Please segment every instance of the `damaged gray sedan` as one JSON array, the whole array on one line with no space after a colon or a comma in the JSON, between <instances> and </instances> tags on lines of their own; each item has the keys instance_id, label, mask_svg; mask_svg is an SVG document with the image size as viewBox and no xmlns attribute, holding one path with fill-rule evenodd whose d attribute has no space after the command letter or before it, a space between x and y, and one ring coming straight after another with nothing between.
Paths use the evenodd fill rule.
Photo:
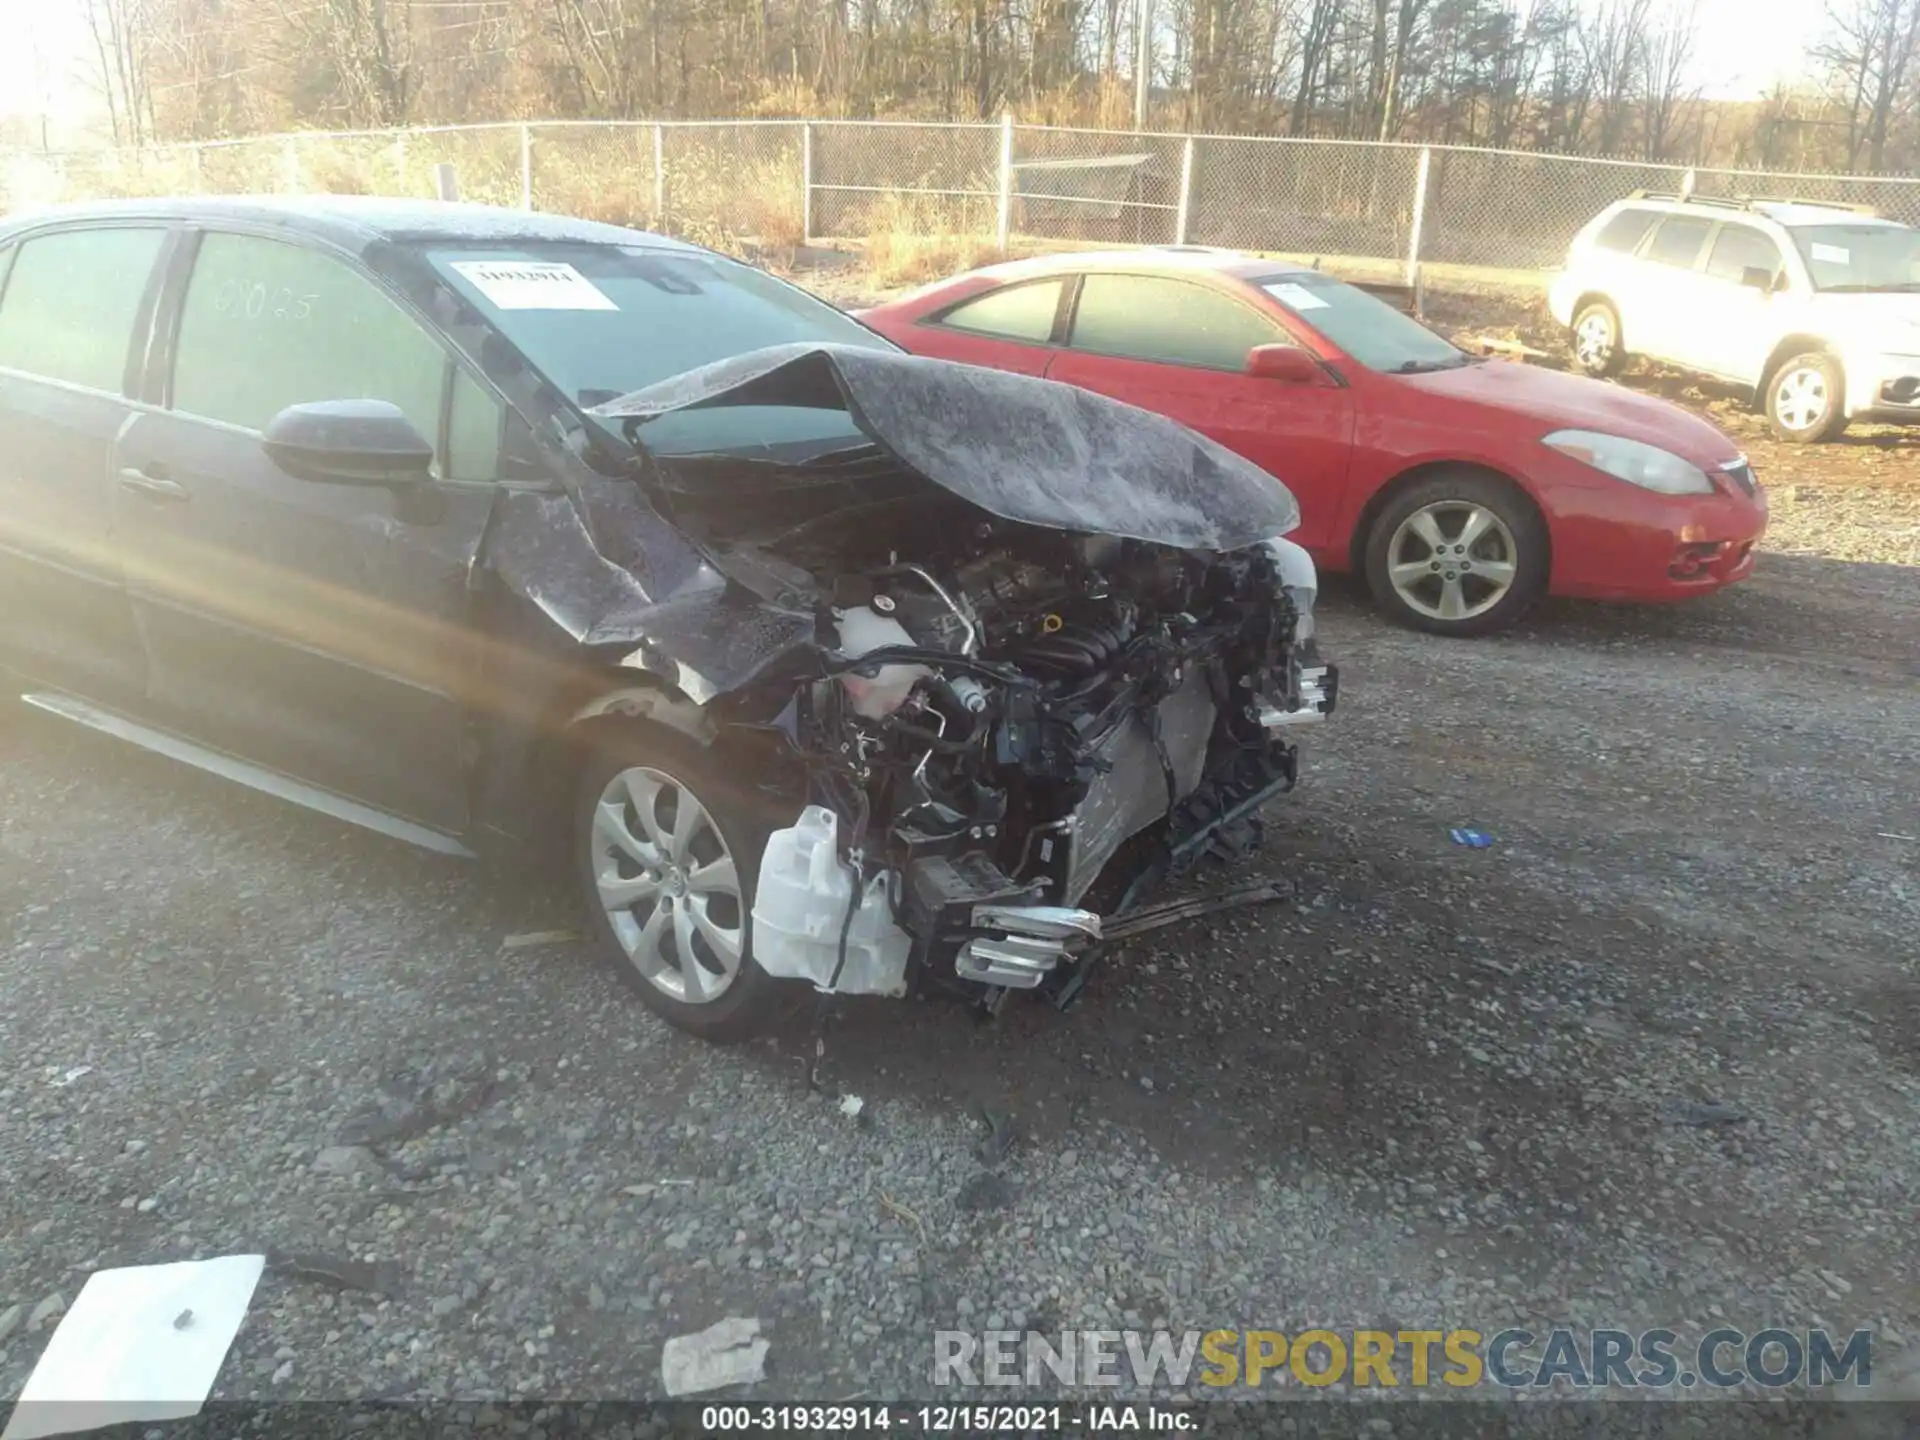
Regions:
<instances>
[{"instance_id":1,"label":"damaged gray sedan","mask_svg":"<svg viewBox=\"0 0 1920 1440\"><path fill-rule=\"evenodd\" d=\"M332 200L131 202L43 213L0 228L0 519L0 653L37 707L306 805L451 854L566 855L606 955L647 1003L681 1028L716 1039L749 1032L788 994L956 993L993 1008L1015 990L1069 1002L1098 954L1104 925L1206 854L1237 853L1258 837L1260 808L1296 780L1295 732L1333 709L1336 675L1314 646L1314 565L1285 535L1299 519L1291 495L1265 472L1171 421L1055 383L904 355L850 318L761 272L694 247L621 229L480 207Z\"/></svg>"}]
</instances>

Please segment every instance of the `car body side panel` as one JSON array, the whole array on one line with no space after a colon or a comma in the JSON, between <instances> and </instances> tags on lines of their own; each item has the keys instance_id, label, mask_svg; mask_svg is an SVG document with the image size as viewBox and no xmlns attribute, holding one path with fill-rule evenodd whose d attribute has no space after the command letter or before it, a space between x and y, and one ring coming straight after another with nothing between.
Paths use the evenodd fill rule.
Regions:
<instances>
[{"instance_id":1,"label":"car body side panel","mask_svg":"<svg viewBox=\"0 0 1920 1440\"><path fill-rule=\"evenodd\" d=\"M15 373L0 373L0 655L30 678L115 706L137 702L145 690L145 656L122 577L114 530L114 440L129 414L122 398Z\"/></svg>"},{"instance_id":2,"label":"car body side panel","mask_svg":"<svg viewBox=\"0 0 1920 1440\"><path fill-rule=\"evenodd\" d=\"M426 486L410 492L299 481L273 465L252 432L183 415L152 411L137 416L119 446L119 466L165 474L184 498L155 500L129 490L115 497L121 530L128 536L128 585L150 654L147 708L154 718L246 758L438 828L457 832L465 824L461 734L474 657L466 616L468 575L496 492L486 487Z\"/></svg>"}]
</instances>

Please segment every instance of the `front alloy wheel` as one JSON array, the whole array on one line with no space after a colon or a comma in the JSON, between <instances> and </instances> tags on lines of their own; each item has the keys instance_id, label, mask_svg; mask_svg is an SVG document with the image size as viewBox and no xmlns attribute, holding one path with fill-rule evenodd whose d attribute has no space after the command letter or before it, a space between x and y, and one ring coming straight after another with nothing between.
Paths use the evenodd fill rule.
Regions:
<instances>
[{"instance_id":1,"label":"front alloy wheel","mask_svg":"<svg viewBox=\"0 0 1920 1440\"><path fill-rule=\"evenodd\" d=\"M1544 520L1529 498L1510 482L1484 472L1461 467L1435 473L1395 491L1369 524L1361 557L1369 586L1381 608L1400 623L1438 634L1465 636L1488 634L1518 620L1546 590L1549 569L1548 536Z\"/></svg>"},{"instance_id":2,"label":"front alloy wheel","mask_svg":"<svg viewBox=\"0 0 1920 1440\"><path fill-rule=\"evenodd\" d=\"M1444 622L1468 621L1492 611L1510 592L1517 576L1518 547L1509 528L1493 511L1467 501L1443 500L1422 507L1400 523L1389 544L1387 575L1400 601L1414 612Z\"/></svg>"},{"instance_id":3,"label":"front alloy wheel","mask_svg":"<svg viewBox=\"0 0 1920 1440\"><path fill-rule=\"evenodd\" d=\"M638 766L620 771L607 781L596 809L593 830L594 884L610 927L628 959L645 980L676 1001L700 1005L719 1000L738 975L744 948L744 902L734 858L715 821L692 791L672 776L650 767Z\"/></svg>"},{"instance_id":4,"label":"front alloy wheel","mask_svg":"<svg viewBox=\"0 0 1920 1440\"><path fill-rule=\"evenodd\" d=\"M683 735L646 723L605 726L586 739L572 813L578 891L603 957L645 1004L683 1031L716 1041L744 1038L760 1030L777 1013L784 990L751 957L751 910L759 863L772 825L729 760Z\"/></svg>"},{"instance_id":5,"label":"front alloy wheel","mask_svg":"<svg viewBox=\"0 0 1920 1440\"><path fill-rule=\"evenodd\" d=\"M1601 378L1616 374L1623 366L1626 358L1620 344L1620 326L1618 318L1611 306L1603 302L1595 302L1586 306L1575 316L1572 331L1574 355L1578 367L1590 377Z\"/></svg>"},{"instance_id":6,"label":"front alloy wheel","mask_svg":"<svg viewBox=\"0 0 1920 1440\"><path fill-rule=\"evenodd\" d=\"M1768 387L1766 408L1771 427L1779 438L1795 443L1817 443L1837 436L1847 423L1844 411L1844 377L1835 358L1819 351L1792 357L1776 371Z\"/></svg>"}]
</instances>

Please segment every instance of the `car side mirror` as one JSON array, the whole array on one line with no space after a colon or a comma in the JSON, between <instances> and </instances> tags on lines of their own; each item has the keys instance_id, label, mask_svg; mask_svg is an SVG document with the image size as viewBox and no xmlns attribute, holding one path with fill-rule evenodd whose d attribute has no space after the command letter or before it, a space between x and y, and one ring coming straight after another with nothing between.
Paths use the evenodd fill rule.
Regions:
<instances>
[{"instance_id":1,"label":"car side mirror","mask_svg":"<svg viewBox=\"0 0 1920 1440\"><path fill-rule=\"evenodd\" d=\"M1751 288L1769 295L1777 289L1775 272L1763 267L1749 266L1743 268L1740 282L1743 287Z\"/></svg>"},{"instance_id":2,"label":"car side mirror","mask_svg":"<svg viewBox=\"0 0 1920 1440\"><path fill-rule=\"evenodd\" d=\"M1317 384L1322 378L1324 373L1317 359L1300 347L1287 344L1267 344L1253 347L1248 354L1246 373L1255 377L1290 383Z\"/></svg>"},{"instance_id":3,"label":"car side mirror","mask_svg":"<svg viewBox=\"0 0 1920 1440\"><path fill-rule=\"evenodd\" d=\"M293 404L275 415L262 434L262 447L271 460L289 475L312 482L393 488L421 484L430 479L435 450L397 406L385 401L358 399Z\"/></svg>"}]
</instances>

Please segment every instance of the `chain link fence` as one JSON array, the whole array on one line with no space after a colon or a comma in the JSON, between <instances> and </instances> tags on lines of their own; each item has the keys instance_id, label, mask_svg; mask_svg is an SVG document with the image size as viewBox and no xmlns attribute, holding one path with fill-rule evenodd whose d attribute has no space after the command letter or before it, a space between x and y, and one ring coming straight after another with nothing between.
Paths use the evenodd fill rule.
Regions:
<instances>
[{"instance_id":1,"label":"chain link fence","mask_svg":"<svg viewBox=\"0 0 1920 1440\"><path fill-rule=\"evenodd\" d=\"M1736 171L1450 146L1089 130L1020 125L845 121L538 122L291 135L142 148L0 155L0 193L10 210L70 199L189 193L347 193L428 197L454 190L463 199L554 210L674 233L725 248L848 242L879 234L969 237L1004 248L1026 242L1213 245L1409 269L1417 262L1534 277L1560 263L1575 232L1602 207L1636 189L1779 197L1872 206L1889 217L1920 225L1920 178Z\"/></svg>"}]
</instances>

